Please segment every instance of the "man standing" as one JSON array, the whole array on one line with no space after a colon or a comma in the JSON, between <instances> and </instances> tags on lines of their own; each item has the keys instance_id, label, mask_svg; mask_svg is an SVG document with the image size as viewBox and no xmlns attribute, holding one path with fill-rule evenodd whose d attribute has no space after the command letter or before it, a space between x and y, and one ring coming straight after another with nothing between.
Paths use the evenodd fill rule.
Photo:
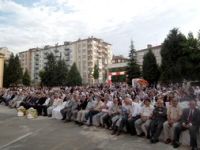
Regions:
<instances>
[{"instance_id":1,"label":"man standing","mask_svg":"<svg viewBox=\"0 0 200 150\"><path fill-rule=\"evenodd\" d=\"M178 148L180 146L179 139L180 135L182 131L189 130L190 138L190 145L192 148L192 150L198 149L197 148L197 135L199 130L200 122L200 112L196 107L197 105L195 100L194 99L189 102L189 108L184 109L181 118L180 123L175 127L174 136L174 140L173 144L174 148Z\"/></svg>"},{"instance_id":2,"label":"man standing","mask_svg":"<svg viewBox=\"0 0 200 150\"><path fill-rule=\"evenodd\" d=\"M180 116L181 118L182 111L179 105L178 104L178 100L176 98L172 98L171 101L171 105L169 105L167 112L167 118L168 120L163 124L164 134L164 139L166 144L169 144L174 137L173 135L174 131L174 128L178 125L178 121L180 121Z\"/></svg>"}]
</instances>

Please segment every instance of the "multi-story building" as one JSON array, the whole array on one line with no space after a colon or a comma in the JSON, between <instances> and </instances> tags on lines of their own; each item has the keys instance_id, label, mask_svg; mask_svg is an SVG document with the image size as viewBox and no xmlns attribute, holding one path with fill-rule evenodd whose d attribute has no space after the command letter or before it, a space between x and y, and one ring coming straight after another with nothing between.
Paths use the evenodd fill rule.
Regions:
<instances>
[{"instance_id":1,"label":"multi-story building","mask_svg":"<svg viewBox=\"0 0 200 150\"><path fill-rule=\"evenodd\" d=\"M65 60L66 64L70 66L75 62L83 80L83 83L88 83L90 84L94 82L92 74L93 74L94 65L97 64L99 67L99 82L103 82L104 77L107 71L107 65L111 63L112 55L111 44L104 42L103 40L92 37L90 37L86 39L80 39L76 41L72 42L66 42L65 41L63 45L48 46L48 45L43 48L36 48L28 50L29 51L22 52L19 54L21 62L23 68L29 68L30 73L32 81L36 82L40 82L39 73L45 67L47 60L47 56L49 53L53 53L57 60L61 59Z\"/></svg>"},{"instance_id":2,"label":"multi-story building","mask_svg":"<svg viewBox=\"0 0 200 150\"><path fill-rule=\"evenodd\" d=\"M155 56L156 58L157 64L160 65L161 65L161 57L160 53L162 45L154 46L153 46L149 44L148 43L147 48L143 49L137 51L137 61L138 65L142 66L143 64L143 58L145 54L149 51L150 48L151 50Z\"/></svg>"},{"instance_id":3,"label":"multi-story building","mask_svg":"<svg viewBox=\"0 0 200 150\"><path fill-rule=\"evenodd\" d=\"M93 72L95 64L97 64L99 68L99 83L101 83L106 79L108 64L111 64L112 57L112 53L111 44L108 43L103 41L104 40L92 37L90 37L86 39L80 39L71 43L72 53L73 53L72 56L74 61L77 65L79 71L83 80L83 83L87 83L91 84L94 83L93 74Z\"/></svg>"},{"instance_id":4,"label":"multi-story building","mask_svg":"<svg viewBox=\"0 0 200 150\"><path fill-rule=\"evenodd\" d=\"M0 47L0 53L4 55L5 62L6 60L7 62L10 57L12 53L7 47Z\"/></svg>"},{"instance_id":5,"label":"multi-story building","mask_svg":"<svg viewBox=\"0 0 200 150\"><path fill-rule=\"evenodd\" d=\"M34 82L39 82L40 80L39 76L39 72L44 69L45 66L47 61L47 55L51 53L53 53L57 60L60 59L65 60L66 64L70 66L72 63L70 53L71 55L70 44L69 42L64 42L64 43L65 44L61 45L56 44L55 46L51 46L47 45L43 47L45 48L34 48L30 49L27 51L19 53L19 57L21 62L21 65L24 70L27 69L29 73L31 76L31 80Z\"/></svg>"}]
</instances>

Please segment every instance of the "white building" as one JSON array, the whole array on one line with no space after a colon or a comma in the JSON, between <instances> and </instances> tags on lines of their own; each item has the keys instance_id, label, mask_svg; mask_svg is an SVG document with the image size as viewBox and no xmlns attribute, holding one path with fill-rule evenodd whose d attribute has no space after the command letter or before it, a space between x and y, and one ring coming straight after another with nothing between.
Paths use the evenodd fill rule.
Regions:
<instances>
[{"instance_id":1,"label":"white building","mask_svg":"<svg viewBox=\"0 0 200 150\"><path fill-rule=\"evenodd\" d=\"M160 53L162 45L161 47L161 45L153 46L149 44L148 43L147 48L139 50L137 50L137 61L138 65L142 66L143 64L143 58L145 54L149 51L150 48L151 50L155 56L156 58L157 64L160 65L161 65L161 57Z\"/></svg>"},{"instance_id":2,"label":"white building","mask_svg":"<svg viewBox=\"0 0 200 150\"><path fill-rule=\"evenodd\" d=\"M45 67L47 60L47 54L52 53L53 53L57 60L61 59L65 60L66 64L70 66L75 62L80 73L84 84L88 83L90 84L94 83L94 80L92 75L95 63L96 64L98 64L99 68L99 82L103 82L104 80L104 76L106 76L107 66L107 65L111 63L112 55L111 44L104 42L103 40L92 37L90 37L86 39L80 39L76 41L72 42L66 42L65 41L63 45L48 46L48 45L43 48L34 48L24 52L19 53L20 59L22 66L23 70L28 69L31 76L32 81L35 82L40 82L39 73Z\"/></svg>"}]
</instances>

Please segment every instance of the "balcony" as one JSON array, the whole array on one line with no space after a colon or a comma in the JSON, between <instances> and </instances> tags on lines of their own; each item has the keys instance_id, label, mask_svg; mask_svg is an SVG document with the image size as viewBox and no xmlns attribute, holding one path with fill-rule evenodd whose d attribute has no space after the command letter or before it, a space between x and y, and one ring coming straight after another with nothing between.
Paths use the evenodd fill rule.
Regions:
<instances>
[{"instance_id":1,"label":"balcony","mask_svg":"<svg viewBox=\"0 0 200 150\"><path fill-rule=\"evenodd\" d=\"M92 67L91 66L93 67L93 62L88 62L88 66Z\"/></svg>"}]
</instances>

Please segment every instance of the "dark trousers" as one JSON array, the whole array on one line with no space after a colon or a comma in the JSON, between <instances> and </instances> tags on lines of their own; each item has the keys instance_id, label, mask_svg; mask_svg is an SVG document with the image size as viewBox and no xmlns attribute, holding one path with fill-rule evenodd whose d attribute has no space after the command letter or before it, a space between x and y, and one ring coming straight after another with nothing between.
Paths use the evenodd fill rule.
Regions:
<instances>
[{"instance_id":1,"label":"dark trousers","mask_svg":"<svg viewBox=\"0 0 200 150\"><path fill-rule=\"evenodd\" d=\"M141 117L138 115L134 117L132 117L132 118L128 120L127 128L127 132L131 134L131 135L135 135L136 133L135 125L135 121Z\"/></svg>"},{"instance_id":2,"label":"dark trousers","mask_svg":"<svg viewBox=\"0 0 200 150\"><path fill-rule=\"evenodd\" d=\"M109 128L112 124L111 116L108 114L103 118L103 124L107 126Z\"/></svg>"},{"instance_id":3,"label":"dark trousers","mask_svg":"<svg viewBox=\"0 0 200 150\"><path fill-rule=\"evenodd\" d=\"M71 120L72 112L71 113L71 108L64 108L60 111L63 117L62 120L68 119L66 120Z\"/></svg>"},{"instance_id":4,"label":"dark trousers","mask_svg":"<svg viewBox=\"0 0 200 150\"><path fill-rule=\"evenodd\" d=\"M47 115L47 109L48 107L44 105L39 105L34 107L36 108L34 109L37 109L38 115L48 116Z\"/></svg>"},{"instance_id":5,"label":"dark trousers","mask_svg":"<svg viewBox=\"0 0 200 150\"><path fill-rule=\"evenodd\" d=\"M92 120L93 116L99 113L100 112L96 110L93 110L89 111L89 113L87 115L86 119L88 120L89 118L89 125L92 125Z\"/></svg>"},{"instance_id":6,"label":"dark trousers","mask_svg":"<svg viewBox=\"0 0 200 150\"><path fill-rule=\"evenodd\" d=\"M124 130L122 129L126 126L127 131L128 130L127 126L128 128L128 115L127 114L123 116L119 125L119 129L117 130L120 132Z\"/></svg>"},{"instance_id":7,"label":"dark trousers","mask_svg":"<svg viewBox=\"0 0 200 150\"><path fill-rule=\"evenodd\" d=\"M150 124L150 129L149 127L150 133L150 135L152 139L158 140L163 128L163 125L164 121L162 120L152 120Z\"/></svg>"},{"instance_id":8,"label":"dark trousers","mask_svg":"<svg viewBox=\"0 0 200 150\"><path fill-rule=\"evenodd\" d=\"M179 142L179 140L181 132L184 131L188 129L189 130L190 138L190 146L193 147L197 147L197 139L198 129L200 129L196 126L192 126L188 128L183 127L180 123L179 126L178 124L175 128L174 135L174 142L180 143Z\"/></svg>"}]
</instances>

